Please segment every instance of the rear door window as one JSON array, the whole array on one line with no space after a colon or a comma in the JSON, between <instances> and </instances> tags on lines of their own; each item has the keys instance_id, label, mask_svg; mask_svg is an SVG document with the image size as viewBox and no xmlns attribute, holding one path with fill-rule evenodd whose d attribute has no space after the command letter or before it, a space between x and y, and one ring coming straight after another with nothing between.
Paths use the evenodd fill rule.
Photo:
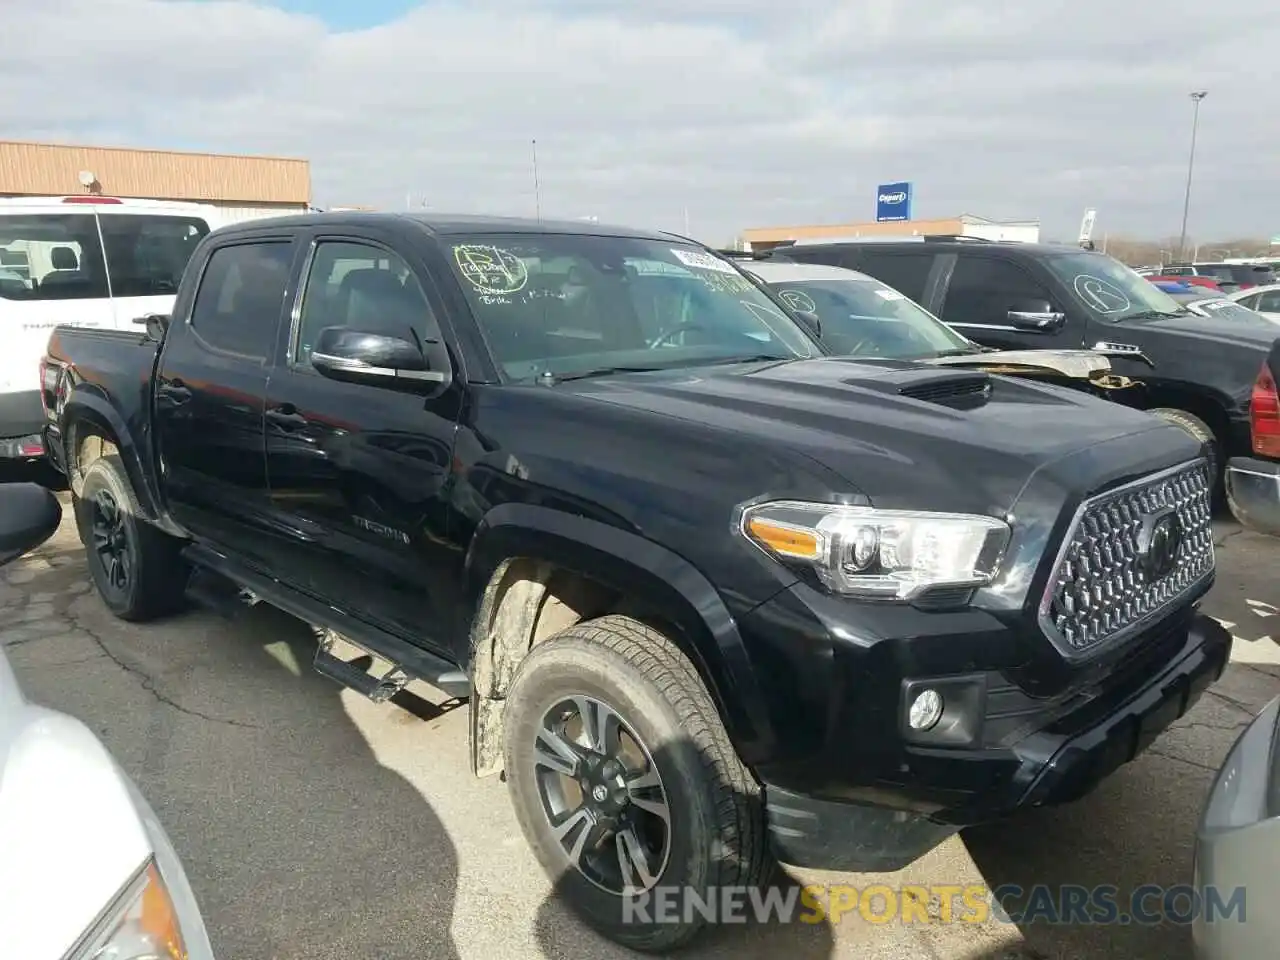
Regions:
<instances>
[{"instance_id":1,"label":"rear door window","mask_svg":"<svg viewBox=\"0 0 1280 960\"><path fill-rule=\"evenodd\" d=\"M183 270L200 240L210 232L208 224L201 218L188 217L124 214L103 214L100 219L112 295L118 297L172 296L175 292Z\"/></svg>"},{"instance_id":2,"label":"rear door window","mask_svg":"<svg viewBox=\"0 0 1280 960\"><path fill-rule=\"evenodd\" d=\"M918 303L923 303L927 282L935 256L930 253L915 253L897 254L868 252L857 259L857 269L874 277Z\"/></svg>"},{"instance_id":3,"label":"rear door window","mask_svg":"<svg viewBox=\"0 0 1280 960\"><path fill-rule=\"evenodd\" d=\"M94 215L80 214L28 214L0 216L0 299L15 301L56 301L108 298L107 273Z\"/></svg>"},{"instance_id":4,"label":"rear door window","mask_svg":"<svg viewBox=\"0 0 1280 960\"><path fill-rule=\"evenodd\" d=\"M260 241L228 245L214 250L205 268L193 306L190 323L198 338L210 349L251 359L265 360L275 339L290 272L294 246L288 241Z\"/></svg>"}]
</instances>

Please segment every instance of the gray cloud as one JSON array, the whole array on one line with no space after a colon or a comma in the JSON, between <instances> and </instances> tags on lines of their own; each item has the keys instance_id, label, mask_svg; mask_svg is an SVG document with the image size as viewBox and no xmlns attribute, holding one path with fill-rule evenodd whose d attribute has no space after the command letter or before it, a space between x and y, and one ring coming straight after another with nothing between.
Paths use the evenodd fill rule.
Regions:
<instances>
[{"instance_id":1,"label":"gray cloud","mask_svg":"<svg viewBox=\"0 0 1280 960\"><path fill-rule=\"evenodd\" d=\"M876 183L898 179L916 182L916 215L1040 216L1049 234L1070 235L1086 205L1099 208L1099 231L1169 235L1179 226L1191 112L1188 91L1206 87L1190 228L1200 237L1280 233L1280 190L1276 189L1280 126L1274 119L1280 25L1267 0L1224 0L1205 17L1203 5L1165 4L1154 17L1142 6L1084 0L1027 3L774 0L461 0L428 4L393 23L359 32L333 33L318 20L236 0L46 0L6 5L0 43L0 124L8 136L307 156L312 160L317 202L403 206L406 192L440 210L533 213L530 139L538 138L544 212L681 229L686 209L695 234L718 244L746 226L870 219Z\"/></svg>"}]
</instances>

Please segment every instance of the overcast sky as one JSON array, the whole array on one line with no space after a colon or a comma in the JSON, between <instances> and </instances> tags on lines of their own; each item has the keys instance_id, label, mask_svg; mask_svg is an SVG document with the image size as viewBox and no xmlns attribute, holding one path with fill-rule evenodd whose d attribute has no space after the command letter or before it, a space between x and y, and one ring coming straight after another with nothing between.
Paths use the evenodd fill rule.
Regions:
<instances>
[{"instance_id":1,"label":"overcast sky","mask_svg":"<svg viewBox=\"0 0 1280 960\"><path fill-rule=\"evenodd\" d=\"M1110 0L467 0L418 3L407 0L0 0L0 137L299 156L311 159L316 203L405 207L406 200L438 210L533 215L535 207L530 141L537 139L543 213L681 230L687 222L698 238L721 244L744 227L872 220L878 183L912 180L917 218L973 213L996 218L1041 218L1047 236L1073 238L1085 206L1098 207L1097 233L1175 236L1180 226L1192 113L1189 91L1204 88L1189 231L1199 239L1280 234L1280 20L1273 0L1151 4Z\"/></svg>"}]
</instances>

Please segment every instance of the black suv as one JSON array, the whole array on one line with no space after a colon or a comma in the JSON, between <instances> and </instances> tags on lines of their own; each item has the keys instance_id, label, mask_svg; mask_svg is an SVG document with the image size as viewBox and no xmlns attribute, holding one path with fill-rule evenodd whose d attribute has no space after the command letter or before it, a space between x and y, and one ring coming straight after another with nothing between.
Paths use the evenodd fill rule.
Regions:
<instances>
[{"instance_id":1,"label":"black suv","mask_svg":"<svg viewBox=\"0 0 1280 960\"><path fill-rule=\"evenodd\" d=\"M1141 380L1142 389L1115 393L1117 400L1164 417L1206 444L1217 486L1227 459L1250 452L1249 401L1252 383L1276 335L1276 327L1260 318L1255 322L1196 315L1113 257L1075 247L986 241L974 238L951 237L881 242L848 242L780 247L769 255L789 260L846 267L870 274L905 294L978 343L998 349L1104 349L1132 355L1111 360L1118 374Z\"/></svg>"},{"instance_id":2,"label":"black suv","mask_svg":"<svg viewBox=\"0 0 1280 960\"><path fill-rule=\"evenodd\" d=\"M665 924L648 898L696 894L704 903L766 880L771 859L826 869L899 869L962 827L1025 807L1074 799L1145 747L1224 670L1231 635L1197 609L1215 574L1206 464L1198 444L1165 422L1080 393L977 371L832 356L781 298L715 254L679 237L582 223L326 213L228 226L203 241L183 276L172 317L151 317L135 332L58 328L50 342L42 379L50 456L68 475L91 574L105 605L126 620L175 612L187 591L234 599L245 590L317 627L316 669L379 702L419 679L471 703L471 760L478 775L504 773L522 830L565 897L595 925L634 947L663 950L693 934L700 918L689 901ZM338 634L392 666L384 675L338 655Z\"/></svg>"}]
</instances>

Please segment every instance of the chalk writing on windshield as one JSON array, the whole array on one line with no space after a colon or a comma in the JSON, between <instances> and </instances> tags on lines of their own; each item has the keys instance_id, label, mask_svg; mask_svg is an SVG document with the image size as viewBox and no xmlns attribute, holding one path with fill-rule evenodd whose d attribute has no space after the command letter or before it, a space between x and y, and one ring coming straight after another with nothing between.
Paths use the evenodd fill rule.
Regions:
<instances>
[{"instance_id":1,"label":"chalk writing on windshield","mask_svg":"<svg viewBox=\"0 0 1280 960\"><path fill-rule=\"evenodd\" d=\"M792 289L780 291L780 297L796 310L809 313L817 313L817 308L812 298L802 291Z\"/></svg>"},{"instance_id":2,"label":"chalk writing on windshield","mask_svg":"<svg viewBox=\"0 0 1280 960\"><path fill-rule=\"evenodd\" d=\"M1074 279L1073 285L1076 292L1086 304L1103 314L1116 314L1131 309L1132 303L1124 291L1106 280L1086 274L1081 274Z\"/></svg>"},{"instance_id":3,"label":"chalk writing on windshield","mask_svg":"<svg viewBox=\"0 0 1280 960\"><path fill-rule=\"evenodd\" d=\"M454 256L460 272L477 292L496 297L501 297L521 291L528 281L528 271L523 261L512 252L495 246L468 244L460 244L453 248Z\"/></svg>"}]
</instances>

